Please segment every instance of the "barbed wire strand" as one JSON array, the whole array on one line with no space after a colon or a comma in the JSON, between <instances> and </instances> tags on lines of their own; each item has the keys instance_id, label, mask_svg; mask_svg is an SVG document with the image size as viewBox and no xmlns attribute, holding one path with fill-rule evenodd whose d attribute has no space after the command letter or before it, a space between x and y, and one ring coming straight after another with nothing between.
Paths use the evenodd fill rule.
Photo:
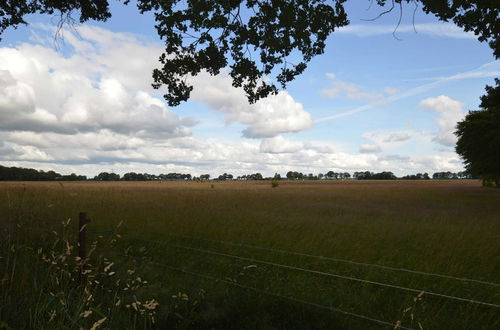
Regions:
<instances>
[{"instance_id":1,"label":"barbed wire strand","mask_svg":"<svg viewBox=\"0 0 500 330\"><path fill-rule=\"evenodd\" d=\"M418 271L405 268L386 266L377 264L360 262L347 259L335 258L331 257L321 256L298 252L279 249L268 248L250 244L208 239L188 235L170 234L165 234L171 237L177 237L223 244L233 246L249 248L285 254L300 256L336 262L383 269L404 272L421 275L438 277L448 279L466 282L470 282L487 285L498 287L500 283L491 282L468 278L430 272ZM29 228L30 230L54 233L54 230L39 228ZM90 231L90 233L100 233L96 232Z\"/></svg>"},{"instance_id":2,"label":"barbed wire strand","mask_svg":"<svg viewBox=\"0 0 500 330\"><path fill-rule=\"evenodd\" d=\"M442 274L419 271L403 268L387 266L377 264L360 262L345 259L321 256L304 253L285 250L262 247L256 245L219 240L207 239L186 235L166 234L169 236L174 237L178 237L202 241L218 243L233 246L249 248L279 253L299 256L319 259L362 266L371 267L395 271L399 271L421 275L431 276L468 282L472 282L492 286L500 286L500 283L497 283L485 281Z\"/></svg>"},{"instance_id":3,"label":"barbed wire strand","mask_svg":"<svg viewBox=\"0 0 500 330\"><path fill-rule=\"evenodd\" d=\"M168 243L164 241L140 239L139 237L134 239L153 243L172 246L177 248L226 257L246 261L258 263L278 267L320 275L329 277L333 277L342 279L386 287L414 293L419 293L423 292L428 295L464 302L491 307L500 308L500 305L483 301L448 295L419 289L410 288L392 284L362 279L354 277L314 270L293 266L275 263L267 261L218 252L210 250L191 247Z\"/></svg>"},{"instance_id":4,"label":"barbed wire strand","mask_svg":"<svg viewBox=\"0 0 500 330\"><path fill-rule=\"evenodd\" d=\"M282 264L251 258L245 257L204 249L191 247L154 240L148 240L138 239L142 241L146 241L158 244L171 246L176 248L225 257L250 262L299 271L324 276L338 278L346 280L386 287L400 290L419 294L422 292L427 295L464 302L491 307L500 308L500 305L492 303L444 294L418 289L411 288L380 282L362 279L354 277L341 275L320 271Z\"/></svg>"},{"instance_id":5,"label":"barbed wire strand","mask_svg":"<svg viewBox=\"0 0 500 330\"><path fill-rule=\"evenodd\" d=\"M350 312L331 306L327 306L292 297L266 291L253 287L244 285L236 282L230 281L216 277L195 272L184 269L171 266L165 264L152 261L149 261L149 263L161 266L167 269L211 280L228 284L236 287L281 299L288 300L293 302L311 306L333 312L335 312L354 317L370 321L396 329L415 330L415 329L406 327L401 325L385 321L360 314ZM129 258L132 256L126 255L121 255Z\"/></svg>"}]
</instances>

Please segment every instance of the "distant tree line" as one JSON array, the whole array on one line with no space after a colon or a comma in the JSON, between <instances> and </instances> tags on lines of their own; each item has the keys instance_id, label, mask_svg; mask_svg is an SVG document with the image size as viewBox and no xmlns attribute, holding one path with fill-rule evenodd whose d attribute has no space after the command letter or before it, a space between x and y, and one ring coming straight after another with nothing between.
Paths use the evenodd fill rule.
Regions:
<instances>
[{"instance_id":1,"label":"distant tree line","mask_svg":"<svg viewBox=\"0 0 500 330\"><path fill-rule=\"evenodd\" d=\"M193 178L191 174L173 173L154 175L155 174L141 173L129 172L120 177L120 175L115 173L102 172L92 179L98 181L179 181L192 180ZM208 173L206 178L207 180L210 176L209 177ZM203 179L205 179L205 175L202 175Z\"/></svg>"},{"instance_id":2,"label":"distant tree line","mask_svg":"<svg viewBox=\"0 0 500 330\"><path fill-rule=\"evenodd\" d=\"M62 175L54 171L49 171L37 170L29 168L5 167L0 165L0 180L9 181L53 181L57 180L64 181L78 181L87 180L87 176L77 175L73 173L69 175Z\"/></svg>"},{"instance_id":3,"label":"distant tree line","mask_svg":"<svg viewBox=\"0 0 500 330\"><path fill-rule=\"evenodd\" d=\"M239 176L238 175L237 180L263 180L264 178L261 173L257 173L253 174Z\"/></svg>"},{"instance_id":4,"label":"distant tree line","mask_svg":"<svg viewBox=\"0 0 500 330\"><path fill-rule=\"evenodd\" d=\"M7 181L83 181L87 180L100 181L206 181L212 178L209 174L203 174L199 176L192 176L191 174L173 173L154 175L154 174L130 172L126 173L122 176L112 172L102 172L92 178L88 178L83 175L77 175L73 173L69 175L62 175L53 171L44 171L27 168L11 167L5 167L0 165L0 180ZM472 179L477 179L479 178L465 171L456 173L450 172L436 172L430 177L428 173L420 173L398 177L392 172L385 171L378 173L367 171L358 171L351 174L347 172L339 172L329 171L324 174L320 173L316 175L311 173L307 174L295 171L289 171L286 175L286 180L345 180L349 179L362 180L428 180L432 179L439 180ZM235 177L232 174L224 173L211 179L214 180L220 181L239 180L278 180L282 179L281 175L277 173L272 177L265 177L260 173L249 174Z\"/></svg>"},{"instance_id":5,"label":"distant tree line","mask_svg":"<svg viewBox=\"0 0 500 330\"><path fill-rule=\"evenodd\" d=\"M432 178L435 179L447 180L454 179L479 179L479 177L472 174L466 171L456 173L448 172L450 171L446 172L438 172L433 174Z\"/></svg>"},{"instance_id":6,"label":"distant tree line","mask_svg":"<svg viewBox=\"0 0 500 330\"><path fill-rule=\"evenodd\" d=\"M227 180L231 180L233 179L233 175L231 174L224 173L221 175L219 175L218 180L224 181Z\"/></svg>"},{"instance_id":7,"label":"distant tree line","mask_svg":"<svg viewBox=\"0 0 500 330\"><path fill-rule=\"evenodd\" d=\"M325 174L320 173L317 175L311 174L313 173L305 174L300 172L294 171L289 171L286 175L287 179L292 180L321 180L325 179L332 180L339 180L348 179L352 176L348 173L346 172L342 172L336 173L338 172L329 171Z\"/></svg>"},{"instance_id":8,"label":"distant tree line","mask_svg":"<svg viewBox=\"0 0 500 330\"><path fill-rule=\"evenodd\" d=\"M354 172L353 177L354 179L361 180L393 180L397 179L397 176L392 172L385 172L376 173L368 171L364 171L366 172Z\"/></svg>"},{"instance_id":9,"label":"distant tree line","mask_svg":"<svg viewBox=\"0 0 500 330\"><path fill-rule=\"evenodd\" d=\"M408 175L401 177L401 179L408 180L429 180L430 178L428 174L429 173L418 173L415 175Z\"/></svg>"},{"instance_id":10,"label":"distant tree line","mask_svg":"<svg viewBox=\"0 0 500 330\"><path fill-rule=\"evenodd\" d=\"M346 172L339 172L339 173L331 171L328 171L324 176L325 179L332 179L339 180L348 179L351 177L350 173ZM320 175L317 176L320 177Z\"/></svg>"}]
</instances>

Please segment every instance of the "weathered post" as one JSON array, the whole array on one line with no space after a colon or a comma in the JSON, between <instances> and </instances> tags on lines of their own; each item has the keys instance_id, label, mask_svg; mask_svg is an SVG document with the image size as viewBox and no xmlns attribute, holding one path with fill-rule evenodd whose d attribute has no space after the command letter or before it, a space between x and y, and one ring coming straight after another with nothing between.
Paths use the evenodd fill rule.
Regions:
<instances>
[{"instance_id":1,"label":"weathered post","mask_svg":"<svg viewBox=\"0 0 500 330\"><path fill-rule=\"evenodd\" d=\"M79 280L80 284L83 284L85 279L84 269L84 265L86 257L86 224L91 220L87 218L87 214L84 212L79 212L79 222L78 245L78 254L80 265Z\"/></svg>"}]
</instances>

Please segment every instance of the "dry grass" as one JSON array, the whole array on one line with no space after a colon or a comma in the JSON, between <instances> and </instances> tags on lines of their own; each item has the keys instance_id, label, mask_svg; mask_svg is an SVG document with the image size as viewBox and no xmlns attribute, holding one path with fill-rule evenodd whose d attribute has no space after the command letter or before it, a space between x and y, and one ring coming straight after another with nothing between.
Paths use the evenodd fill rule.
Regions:
<instances>
[{"instance_id":1,"label":"dry grass","mask_svg":"<svg viewBox=\"0 0 500 330\"><path fill-rule=\"evenodd\" d=\"M123 220L122 241L117 249L108 251L110 256L123 253L124 249L147 247L149 261L158 262L221 278L229 278L243 284L325 305L339 306L344 309L393 322L401 319L403 325L417 327L419 321L424 328L493 329L500 327L498 309L456 302L425 296L411 312L413 319L406 317L404 311L413 305L414 295L387 289L259 265L242 273L246 263L157 245L143 240L155 240L186 245L307 268L401 285L500 304L500 289L493 287L330 262L322 260L272 253L176 236L187 235L200 238L247 243L269 248L280 249L497 282L500 274L500 190L482 188L477 181L327 181L281 182L274 189L269 182L257 182L129 182L107 183L100 182L56 183L1 183L0 191L0 219L5 225L22 219L29 226L57 229L60 221L77 215L79 211L87 211L92 221L89 228L95 230L111 229ZM371 328L373 324L337 314L320 312L315 309L231 288L226 285L172 272L142 260L138 265L151 277L149 292L154 293L164 309L160 314L160 326L256 328L268 327L281 328ZM207 292L202 302L196 297L202 288ZM179 290L189 296L188 300L179 299ZM179 310L183 318L174 315L173 310Z\"/></svg>"}]
</instances>

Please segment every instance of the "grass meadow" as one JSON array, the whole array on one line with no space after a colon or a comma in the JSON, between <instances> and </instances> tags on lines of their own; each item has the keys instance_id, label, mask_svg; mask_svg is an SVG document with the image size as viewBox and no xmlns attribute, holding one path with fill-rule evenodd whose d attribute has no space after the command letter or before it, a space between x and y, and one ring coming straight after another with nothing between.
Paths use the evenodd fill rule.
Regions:
<instances>
[{"instance_id":1,"label":"grass meadow","mask_svg":"<svg viewBox=\"0 0 500 330\"><path fill-rule=\"evenodd\" d=\"M75 329L83 328L240 329L366 329L391 328L395 325L413 329L500 329L500 233L500 189L483 188L478 181L282 181L273 189L270 182L77 182L73 183L5 182L0 184L0 328ZM75 284L75 269L82 266L75 258L78 214L84 210L92 221L87 226L89 245L88 286L83 289ZM364 263L477 280L471 281L358 264ZM427 292L484 302L490 305L432 295ZM376 285L383 282L397 287ZM377 319L394 325L383 325Z\"/></svg>"}]
</instances>

